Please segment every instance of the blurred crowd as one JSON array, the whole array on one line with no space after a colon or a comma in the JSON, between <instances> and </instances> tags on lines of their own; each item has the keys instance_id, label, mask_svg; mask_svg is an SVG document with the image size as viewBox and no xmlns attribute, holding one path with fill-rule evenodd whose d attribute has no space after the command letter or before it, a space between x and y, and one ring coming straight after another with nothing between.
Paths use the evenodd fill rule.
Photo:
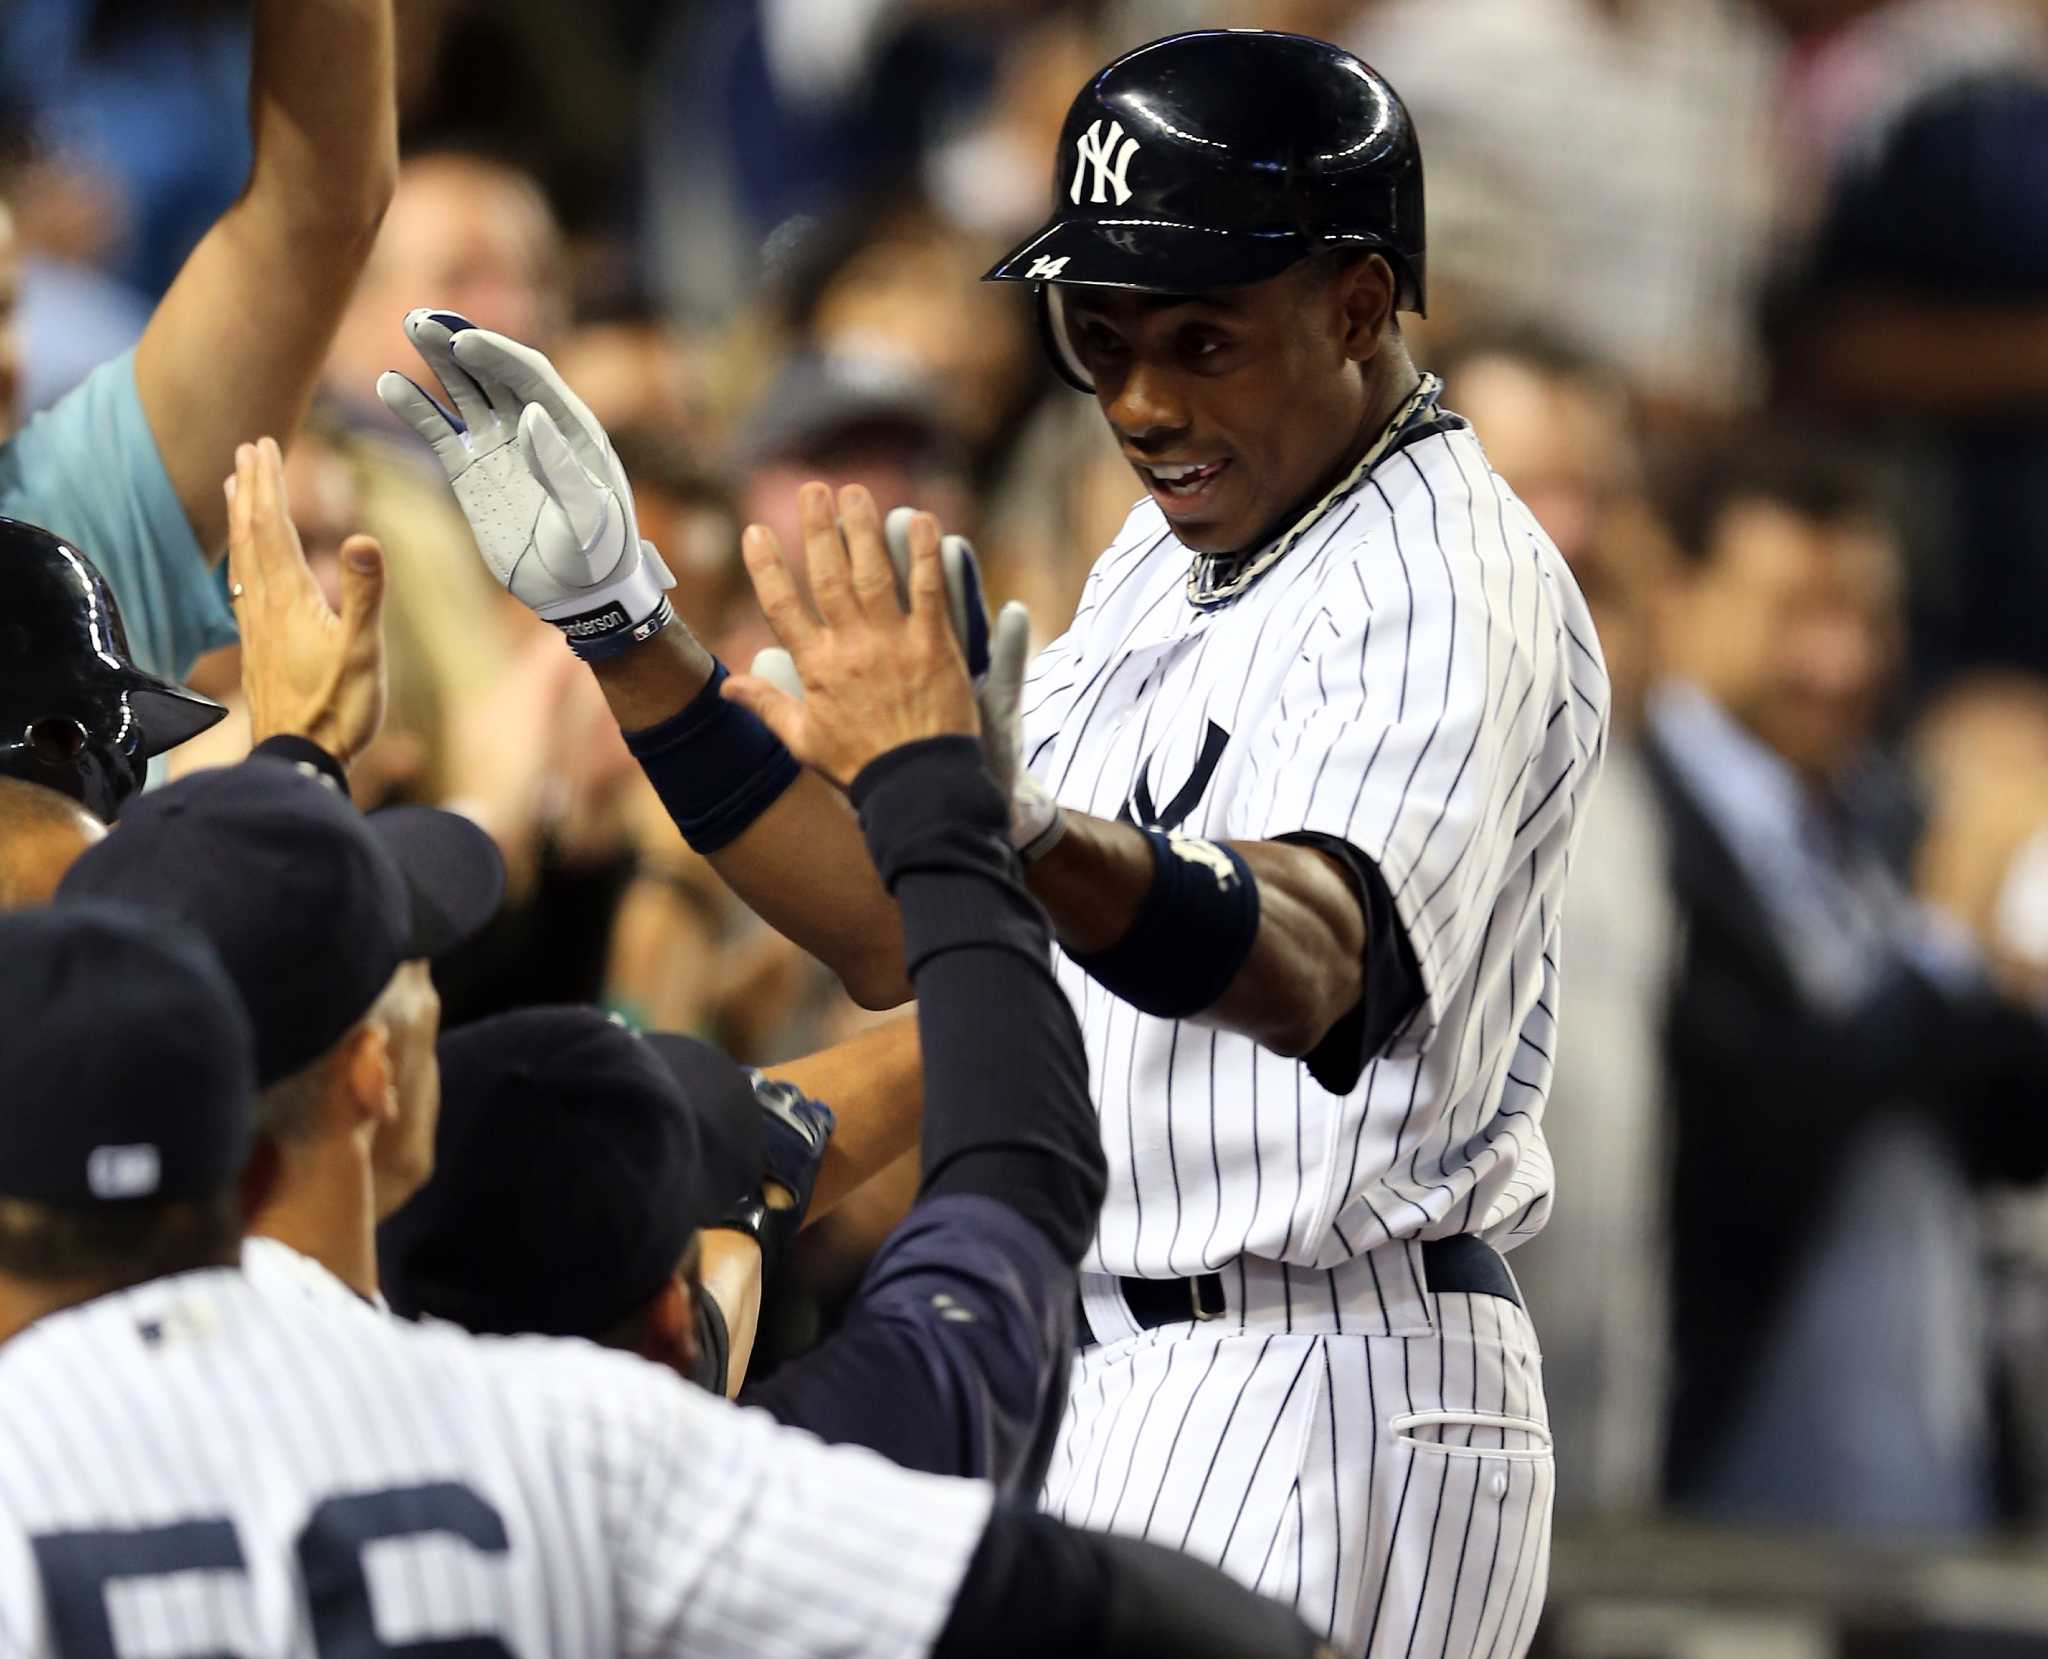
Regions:
<instances>
[{"instance_id":1,"label":"blurred crowd","mask_svg":"<svg viewBox=\"0 0 2048 1659\"><path fill-rule=\"evenodd\" d=\"M1569 559L1594 607L1616 691L1616 734L1567 910L1564 1033L1547 1121L1560 1187L1550 1229L1514 1256L1544 1341L1563 1513L1654 1513L1882 1536L1975 1536L2048 1519L2048 1119L2048 48L2048 3L2023 0L592 0L402 0L399 185L287 465L308 558L336 584L344 535L374 533L390 561L391 717L351 780L362 801L459 805L497 838L511 883L505 914L438 977L450 1026L528 1001L592 1001L762 1063L819 1047L863 1018L825 973L744 911L675 837L588 674L483 571L435 460L372 394L378 372L411 360L399 320L424 299L547 351L612 435L691 627L729 663L769 642L737 556L742 525L792 526L799 481L860 482L973 538L998 599L1023 598L1049 637L1139 492L1094 409L1051 376L1025 306L979 274L1042 216L1061 115L1086 74L1120 49L1175 29L1217 23L1295 29L1345 43L1390 77L1414 111L1427 167L1431 312L1410 343ZM248 7L232 0L16 0L0 12L0 390L23 421L134 343L166 283L247 176ZM177 753L181 768L234 758L248 738L233 720ZM202 660L194 686L234 705L234 647ZM816 1288L846 1274L846 1238L813 1249Z\"/></svg>"}]
</instances>

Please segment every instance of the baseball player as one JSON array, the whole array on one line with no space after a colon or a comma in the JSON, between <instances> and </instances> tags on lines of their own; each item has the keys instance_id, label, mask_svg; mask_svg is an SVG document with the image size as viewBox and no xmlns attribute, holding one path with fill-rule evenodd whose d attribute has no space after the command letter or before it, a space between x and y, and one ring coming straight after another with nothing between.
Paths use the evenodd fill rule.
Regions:
<instances>
[{"instance_id":1,"label":"baseball player","mask_svg":"<svg viewBox=\"0 0 2048 1659\"><path fill-rule=\"evenodd\" d=\"M0 1130L0 1651L86 1657L171 1652L362 1654L426 1645L467 1653L767 1656L1306 1655L1323 1651L1293 1613L1168 1550L1068 1529L1030 1510L998 1508L989 1485L910 1474L861 1449L828 1449L638 1361L579 1343L477 1341L449 1327L339 1317L321 1300L261 1291L237 1269L243 1221L276 1174L271 1156L249 1157L256 1035L211 949L173 920L84 901L0 919L0 1065L15 1102ZM917 718L835 751L858 775L883 760L878 791L943 802L974 707L958 657ZM933 660L948 652L934 533L925 542L916 630ZM912 847L920 825L891 810Z\"/></svg>"},{"instance_id":2,"label":"baseball player","mask_svg":"<svg viewBox=\"0 0 2048 1659\"><path fill-rule=\"evenodd\" d=\"M1585 605L1555 549L1406 353L1396 315L1425 304L1421 156L1395 92L1355 57L1302 37L1232 30L1171 37L1116 60L1075 99L1054 165L1054 218L990 274L1031 284L1061 373L1094 395L1146 494L1091 576L1074 622L1016 685L1017 613L984 642L960 550L955 622L979 666L990 767L1012 791L1012 834L1063 947L1058 970L1080 1017L1111 1176L1081 1286L1088 1337L1043 1498L1053 1513L1176 1545L1295 1603L1346 1652L1521 1654L1544 1599L1553 1479L1535 1336L1499 1250L1542 1227L1551 1181L1540 1125L1558 1016L1558 916L1579 813L1605 750L1607 679ZM733 679L671 617L660 557L637 543L626 486L597 426L538 355L441 314L414 313L407 330L458 406L451 416L397 375L379 391L434 442L494 571L589 658L631 746L681 830L758 912L831 963L863 1001L904 996L900 921L868 869L844 803L787 751L801 714L761 675ZM800 501L812 596L829 618L849 559L872 572L885 530L866 492L807 486ZM753 529L743 547L770 620L787 642L811 626L768 532Z\"/></svg>"}]
</instances>

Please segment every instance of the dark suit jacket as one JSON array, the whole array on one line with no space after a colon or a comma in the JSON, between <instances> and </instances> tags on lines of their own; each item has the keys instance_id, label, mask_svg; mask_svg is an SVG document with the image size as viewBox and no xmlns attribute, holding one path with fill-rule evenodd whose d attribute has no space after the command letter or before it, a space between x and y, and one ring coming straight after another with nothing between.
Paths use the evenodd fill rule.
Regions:
<instances>
[{"instance_id":1,"label":"dark suit jacket","mask_svg":"<svg viewBox=\"0 0 2048 1659\"><path fill-rule=\"evenodd\" d=\"M1761 898L1653 735L1644 750L1669 823L1673 880L1687 931L1666 1035L1674 1149L1672 1178L1673 1384L1667 1456L1667 1495L1682 1504L1713 1459L1762 1357L1762 1343L1857 1132L1878 1111L1922 1112L1953 1140L1964 1167L1979 1179L2035 1180L2048 1172L2048 1024L1988 992L1957 995L1900 960L1864 1004L1844 1014L1811 1006L1776 940Z\"/></svg>"}]
</instances>

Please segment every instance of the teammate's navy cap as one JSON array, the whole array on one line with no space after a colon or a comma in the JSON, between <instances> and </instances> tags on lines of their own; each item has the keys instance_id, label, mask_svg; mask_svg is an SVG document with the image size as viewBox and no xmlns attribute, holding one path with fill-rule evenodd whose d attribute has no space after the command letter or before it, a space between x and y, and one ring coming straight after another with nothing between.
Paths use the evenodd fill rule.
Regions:
<instances>
[{"instance_id":1,"label":"teammate's navy cap","mask_svg":"<svg viewBox=\"0 0 2048 1659\"><path fill-rule=\"evenodd\" d=\"M258 1085L266 1087L318 1059L367 1013L403 962L438 955L477 933L494 915L505 888L502 859L488 834L466 818L427 807L395 807L366 817L315 770L259 754L236 766L198 772L138 799L111 835L76 861L58 890L60 903L78 895L108 897L172 912L191 922L213 945L238 989L255 1027Z\"/></svg>"},{"instance_id":2,"label":"teammate's navy cap","mask_svg":"<svg viewBox=\"0 0 2048 1659\"><path fill-rule=\"evenodd\" d=\"M8 1108L0 1114L0 1196L43 1203L76 1206L204 1198L228 1188L247 1160L254 1092L253 1041L248 1018L216 954L196 933L128 906L85 903L0 915L0 1068Z\"/></svg>"},{"instance_id":3,"label":"teammate's navy cap","mask_svg":"<svg viewBox=\"0 0 2048 1659\"><path fill-rule=\"evenodd\" d=\"M382 1289L398 1312L442 1318L479 1333L599 1336L648 1303L678 1266L691 1234L759 1187L762 1165L760 1118L746 1072L710 1046L682 1037L644 1038L588 1007L518 1009L463 1027L440 1040L441 1099L434 1177L379 1230Z\"/></svg>"}]
</instances>

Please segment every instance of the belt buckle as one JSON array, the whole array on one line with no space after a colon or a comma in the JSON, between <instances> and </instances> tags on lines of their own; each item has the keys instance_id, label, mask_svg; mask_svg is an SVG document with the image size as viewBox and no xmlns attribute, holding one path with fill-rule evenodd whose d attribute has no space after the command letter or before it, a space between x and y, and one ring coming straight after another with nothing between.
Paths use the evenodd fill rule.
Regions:
<instances>
[{"instance_id":1,"label":"belt buckle","mask_svg":"<svg viewBox=\"0 0 2048 1659\"><path fill-rule=\"evenodd\" d=\"M1189 1277L1186 1281L1188 1287L1193 1321L1197 1323L1209 1322L1221 1316L1225 1310L1222 1306L1212 1312L1203 1307L1202 1288L1204 1281L1214 1275L1202 1274ZM1220 1293L1222 1283L1218 1277L1217 1282Z\"/></svg>"}]
</instances>

